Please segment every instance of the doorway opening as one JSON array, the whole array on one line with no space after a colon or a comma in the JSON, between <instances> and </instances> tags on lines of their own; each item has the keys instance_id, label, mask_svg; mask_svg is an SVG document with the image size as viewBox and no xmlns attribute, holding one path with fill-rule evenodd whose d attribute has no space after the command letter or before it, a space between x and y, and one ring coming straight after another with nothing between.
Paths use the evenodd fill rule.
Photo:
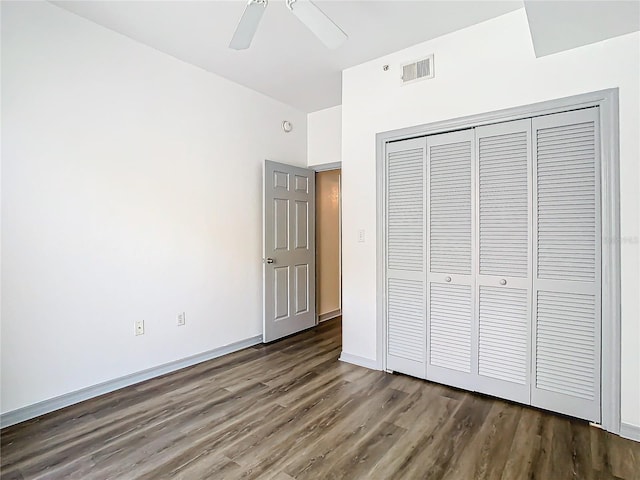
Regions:
<instances>
[{"instance_id":1,"label":"doorway opening","mask_svg":"<svg viewBox=\"0 0 640 480\"><path fill-rule=\"evenodd\" d=\"M316 310L318 323L338 317L342 314L342 288L341 223L341 169L335 168L315 172L316 192Z\"/></svg>"}]
</instances>

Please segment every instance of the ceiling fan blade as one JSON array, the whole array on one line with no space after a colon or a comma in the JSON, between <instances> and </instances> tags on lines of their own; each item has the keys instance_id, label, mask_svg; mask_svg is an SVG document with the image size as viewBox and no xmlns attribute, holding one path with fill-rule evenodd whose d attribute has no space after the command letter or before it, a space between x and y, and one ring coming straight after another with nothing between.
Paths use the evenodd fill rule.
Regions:
<instances>
[{"instance_id":1,"label":"ceiling fan blade","mask_svg":"<svg viewBox=\"0 0 640 480\"><path fill-rule=\"evenodd\" d=\"M229 48L237 50L247 49L250 45L261 19L267 5L267 0L249 0L229 45Z\"/></svg>"},{"instance_id":2,"label":"ceiling fan blade","mask_svg":"<svg viewBox=\"0 0 640 480\"><path fill-rule=\"evenodd\" d=\"M334 49L340 46L348 37L331 19L314 4L309 0L288 0L287 5L294 15L310 30L317 36L319 40L329 48Z\"/></svg>"}]
</instances>

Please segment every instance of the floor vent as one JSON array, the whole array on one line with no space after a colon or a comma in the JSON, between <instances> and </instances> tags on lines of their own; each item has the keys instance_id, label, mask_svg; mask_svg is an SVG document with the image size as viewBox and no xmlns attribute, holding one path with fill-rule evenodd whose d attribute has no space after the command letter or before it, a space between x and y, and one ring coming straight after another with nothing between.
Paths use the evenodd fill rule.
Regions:
<instances>
[{"instance_id":1,"label":"floor vent","mask_svg":"<svg viewBox=\"0 0 640 480\"><path fill-rule=\"evenodd\" d=\"M432 78L434 77L434 68L433 61L434 57L433 54L423 59L408 63L402 65L402 85L415 82L421 80Z\"/></svg>"}]
</instances>

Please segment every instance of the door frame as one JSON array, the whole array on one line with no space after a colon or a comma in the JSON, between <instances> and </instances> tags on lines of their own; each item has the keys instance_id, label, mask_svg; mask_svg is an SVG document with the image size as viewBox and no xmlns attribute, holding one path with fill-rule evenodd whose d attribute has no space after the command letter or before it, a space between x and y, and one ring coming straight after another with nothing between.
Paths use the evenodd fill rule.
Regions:
<instances>
[{"instance_id":1,"label":"door frame","mask_svg":"<svg viewBox=\"0 0 640 480\"><path fill-rule=\"evenodd\" d=\"M376 349L377 367L382 370L387 370L386 359L386 303L385 290L386 266L385 194L386 188L384 175L385 169L386 144L390 142L448 132L502 122L581 109L595 106L599 107L601 142L601 163L602 261L601 412L601 426L606 430L616 434L620 434L621 420L620 406L621 398L621 341L620 204L619 139L619 100L618 87L568 97L495 111L378 133L376 137L376 217L377 221L376 242L376 279L377 301L376 309L377 341Z\"/></svg>"},{"instance_id":2,"label":"door frame","mask_svg":"<svg viewBox=\"0 0 640 480\"><path fill-rule=\"evenodd\" d=\"M338 271L339 275L339 313L328 318L321 319L318 308L318 303L317 286L318 286L317 277L318 271L316 267L316 325L319 325L322 321L327 321L342 315L342 305L343 301L342 290L342 212L342 161L313 165L307 167L316 173L321 172L337 170L340 170L339 196L338 211L339 233L339 243L338 247L339 267ZM317 255L317 241L316 243L316 257Z\"/></svg>"}]
</instances>

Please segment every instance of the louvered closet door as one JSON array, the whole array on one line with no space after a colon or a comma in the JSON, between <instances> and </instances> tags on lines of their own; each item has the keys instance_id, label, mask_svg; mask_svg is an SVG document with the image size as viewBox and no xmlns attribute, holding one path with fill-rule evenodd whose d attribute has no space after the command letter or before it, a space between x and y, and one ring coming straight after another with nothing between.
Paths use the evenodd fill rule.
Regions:
<instances>
[{"instance_id":1,"label":"louvered closet door","mask_svg":"<svg viewBox=\"0 0 640 480\"><path fill-rule=\"evenodd\" d=\"M422 378L425 377L426 338L425 259L425 187L426 165L426 140L422 138L408 140L387 144L386 157L386 264L387 369Z\"/></svg>"},{"instance_id":2,"label":"louvered closet door","mask_svg":"<svg viewBox=\"0 0 640 480\"><path fill-rule=\"evenodd\" d=\"M533 118L535 195L534 204L534 332L532 405L596 422L600 422L601 293L600 174L600 154L598 108Z\"/></svg>"},{"instance_id":3,"label":"louvered closet door","mask_svg":"<svg viewBox=\"0 0 640 480\"><path fill-rule=\"evenodd\" d=\"M428 220L429 232L427 253L428 257L427 294L427 379L472 390L475 385L473 372L477 369L473 362L477 352L475 335L473 326L474 310L473 294L474 290L473 216L474 190L473 174L474 164L474 133L472 129L463 131L431 136L427 137L427 162L428 166L427 193L429 201Z\"/></svg>"},{"instance_id":4,"label":"louvered closet door","mask_svg":"<svg viewBox=\"0 0 640 480\"><path fill-rule=\"evenodd\" d=\"M477 205L478 253L476 301L478 308L478 391L527 404L530 402L530 356L531 322L530 318L531 288L530 264L531 184L531 119L526 119L476 128L477 182Z\"/></svg>"}]
</instances>

